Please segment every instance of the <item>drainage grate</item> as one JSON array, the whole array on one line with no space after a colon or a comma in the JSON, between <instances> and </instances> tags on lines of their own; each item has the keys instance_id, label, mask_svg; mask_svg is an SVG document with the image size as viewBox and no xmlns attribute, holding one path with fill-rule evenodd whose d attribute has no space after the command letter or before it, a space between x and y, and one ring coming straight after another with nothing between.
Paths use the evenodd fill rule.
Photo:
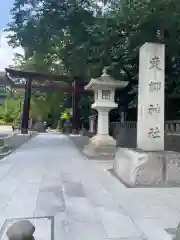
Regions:
<instances>
[{"instance_id":1,"label":"drainage grate","mask_svg":"<svg viewBox=\"0 0 180 240\"><path fill-rule=\"evenodd\" d=\"M8 240L6 233L9 227L16 222L22 220L26 220L30 221L34 225L36 229L34 235L35 240L54 240L54 217L52 216L47 216L45 217L24 218L17 218L7 219L2 227L0 231L0 240Z\"/></svg>"}]
</instances>

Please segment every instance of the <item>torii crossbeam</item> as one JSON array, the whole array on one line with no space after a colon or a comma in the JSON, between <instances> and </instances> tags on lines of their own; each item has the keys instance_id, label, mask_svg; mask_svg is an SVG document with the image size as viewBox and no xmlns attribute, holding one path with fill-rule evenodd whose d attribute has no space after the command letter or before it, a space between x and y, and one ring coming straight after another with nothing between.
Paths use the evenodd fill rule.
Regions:
<instances>
[{"instance_id":1,"label":"torii crossbeam","mask_svg":"<svg viewBox=\"0 0 180 240\"><path fill-rule=\"evenodd\" d=\"M85 92L84 87L79 87L81 83L81 78L77 76L71 77L64 75L58 75L43 73L41 73L26 71L17 70L9 68L6 68L5 70L7 74L6 75L8 79L8 82L10 82L12 88L20 89L24 89L25 90L24 101L22 118L21 127L21 133L26 134L28 133L28 128L29 114L30 108L31 94L31 90L33 89L37 89L45 91L47 91L51 90L56 91L60 90L66 92L72 92L72 125L73 133L78 133L79 127L79 112L78 110L79 92ZM25 79L25 84L17 84L13 82L10 78L10 77L14 78L18 78ZM42 79L42 84L32 84L33 80L36 80L41 81ZM67 82L71 83L71 87L67 87ZM64 87L58 83L64 83Z\"/></svg>"}]
</instances>

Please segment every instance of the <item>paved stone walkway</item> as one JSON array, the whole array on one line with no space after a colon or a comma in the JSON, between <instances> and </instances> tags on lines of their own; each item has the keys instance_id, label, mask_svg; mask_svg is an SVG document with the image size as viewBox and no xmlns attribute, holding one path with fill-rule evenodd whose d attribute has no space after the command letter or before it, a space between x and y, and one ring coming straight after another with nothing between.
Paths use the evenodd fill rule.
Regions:
<instances>
[{"instance_id":1,"label":"paved stone walkway","mask_svg":"<svg viewBox=\"0 0 180 240\"><path fill-rule=\"evenodd\" d=\"M0 224L2 227L6 219L17 218L29 218L35 223L37 231L36 240L76 240L138 240L146 239L153 240L165 240L172 239L173 236L168 234L165 229L172 232L177 226L180 221L180 188L128 189L106 170L105 170L93 161L86 159L73 144L70 139L66 136L58 134L49 133L40 135L25 144L15 152L0 162ZM6 224L0 234L6 231ZM6 239L4 234L1 239ZM51 233L51 228L54 229Z\"/></svg>"}]
</instances>

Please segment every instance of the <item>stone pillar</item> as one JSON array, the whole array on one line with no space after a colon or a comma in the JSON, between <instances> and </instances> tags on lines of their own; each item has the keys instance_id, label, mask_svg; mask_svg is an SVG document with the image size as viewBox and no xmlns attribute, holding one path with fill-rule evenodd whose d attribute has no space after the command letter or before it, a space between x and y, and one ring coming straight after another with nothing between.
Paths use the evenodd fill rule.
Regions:
<instances>
[{"instance_id":1,"label":"stone pillar","mask_svg":"<svg viewBox=\"0 0 180 240\"><path fill-rule=\"evenodd\" d=\"M140 49L139 68L139 80L138 103L138 111L137 134L137 148L147 151L157 151L164 150L164 78L165 46L162 44L149 43L145 43Z\"/></svg>"}]
</instances>

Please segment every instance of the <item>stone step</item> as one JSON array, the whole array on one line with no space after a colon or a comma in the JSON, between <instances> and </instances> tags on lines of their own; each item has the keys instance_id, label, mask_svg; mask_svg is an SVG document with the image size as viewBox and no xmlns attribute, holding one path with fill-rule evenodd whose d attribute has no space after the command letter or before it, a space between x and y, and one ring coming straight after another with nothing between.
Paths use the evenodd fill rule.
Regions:
<instances>
[{"instance_id":1,"label":"stone step","mask_svg":"<svg viewBox=\"0 0 180 240\"><path fill-rule=\"evenodd\" d=\"M13 151L10 149L6 152L0 153L0 160L4 158L4 157L8 155Z\"/></svg>"},{"instance_id":2,"label":"stone step","mask_svg":"<svg viewBox=\"0 0 180 240\"><path fill-rule=\"evenodd\" d=\"M10 149L11 148L7 145L3 145L5 146L0 146L0 154L3 153L5 153L9 151Z\"/></svg>"},{"instance_id":3,"label":"stone step","mask_svg":"<svg viewBox=\"0 0 180 240\"><path fill-rule=\"evenodd\" d=\"M1 136L0 141L0 160L12 152L12 151L20 146L31 138L31 137L36 135L35 131L34 134L28 135L17 134L13 134L6 136L3 138Z\"/></svg>"},{"instance_id":4,"label":"stone step","mask_svg":"<svg viewBox=\"0 0 180 240\"><path fill-rule=\"evenodd\" d=\"M3 146L4 146L4 138L0 138L0 147Z\"/></svg>"},{"instance_id":5,"label":"stone step","mask_svg":"<svg viewBox=\"0 0 180 240\"><path fill-rule=\"evenodd\" d=\"M0 141L0 160L11 153L12 151L20 146L31 138L31 137L36 135L34 131L34 134L28 135L17 134L13 134L6 136L3 138L1 136Z\"/></svg>"}]
</instances>

